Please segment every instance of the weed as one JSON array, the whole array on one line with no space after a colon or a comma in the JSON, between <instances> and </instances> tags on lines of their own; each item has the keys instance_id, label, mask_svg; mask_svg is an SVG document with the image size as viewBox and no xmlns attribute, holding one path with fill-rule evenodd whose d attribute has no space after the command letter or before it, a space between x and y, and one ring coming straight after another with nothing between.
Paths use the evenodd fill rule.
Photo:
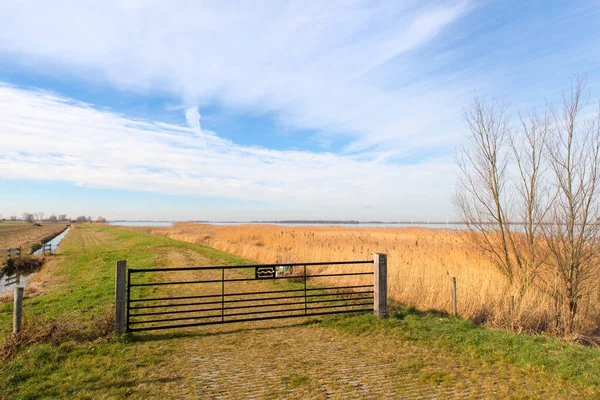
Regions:
<instances>
[{"instance_id":1,"label":"weed","mask_svg":"<svg viewBox=\"0 0 600 400\"><path fill-rule=\"evenodd\" d=\"M21 331L17 334L11 334L8 338L0 347L0 361L7 361L14 357L18 350L24 347L42 344L50 344L57 345L69 342L75 342L77 343L107 341L111 336L114 326L113 310L109 310L102 317L93 317L89 323L81 323L67 315L61 316L53 319L36 317L26 321ZM38 357L43 356L43 354L38 354Z\"/></svg>"}]
</instances>

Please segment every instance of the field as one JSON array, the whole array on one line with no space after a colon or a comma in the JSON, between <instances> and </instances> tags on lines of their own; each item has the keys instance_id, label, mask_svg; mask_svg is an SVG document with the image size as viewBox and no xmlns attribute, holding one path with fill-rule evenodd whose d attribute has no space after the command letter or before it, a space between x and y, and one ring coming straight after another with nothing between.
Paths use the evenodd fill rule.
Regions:
<instances>
[{"instance_id":1,"label":"field","mask_svg":"<svg viewBox=\"0 0 600 400\"><path fill-rule=\"evenodd\" d=\"M112 327L115 262L126 258L130 267L145 268L193 265L244 264L250 261L204 246L104 225L76 225L64 239L56 254L33 279L38 290L26 289L24 308L26 326L20 342L10 335L11 303L0 304L0 398L13 399L58 398L290 398L338 399L355 398L592 398L600 395L600 350L549 338L533 337L492 330L437 312L423 312L393 304L389 320L378 320L370 315L286 321L267 321L162 332L117 336L108 333Z\"/></svg>"},{"instance_id":2,"label":"field","mask_svg":"<svg viewBox=\"0 0 600 400\"><path fill-rule=\"evenodd\" d=\"M21 247L24 254L30 252L31 246L40 243L46 238L52 237L62 231L66 228L66 224L62 223L43 223L39 226L34 224L23 222L0 222L0 247L1 257L5 256L5 250L9 248Z\"/></svg>"},{"instance_id":3,"label":"field","mask_svg":"<svg viewBox=\"0 0 600 400\"><path fill-rule=\"evenodd\" d=\"M451 312L451 277L457 277L459 315L488 326L510 328L513 320L521 321L517 328L532 332L551 331L554 315L553 302L541 284L533 288L528 294L519 310L511 310L511 298L503 278L478 249L473 246L464 232L438 229L406 228L353 228L332 226L320 227L287 227L268 225L219 226L187 223L179 223L171 227L138 228L148 232L194 243L199 243L264 263L320 261L369 260L375 252L388 253L388 274L389 294L396 301L423 309L435 309ZM600 312L600 291L595 295L583 300L579 323L584 333L592 336L599 328L598 316Z\"/></svg>"}]
</instances>

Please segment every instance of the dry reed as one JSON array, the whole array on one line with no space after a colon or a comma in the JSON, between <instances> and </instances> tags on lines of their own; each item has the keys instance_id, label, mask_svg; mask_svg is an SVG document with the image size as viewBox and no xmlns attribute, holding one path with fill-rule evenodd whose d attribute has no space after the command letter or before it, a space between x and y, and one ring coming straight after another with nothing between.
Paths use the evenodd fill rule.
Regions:
<instances>
[{"instance_id":1,"label":"dry reed","mask_svg":"<svg viewBox=\"0 0 600 400\"><path fill-rule=\"evenodd\" d=\"M529 331L552 331L556 305L540 281L527 294L518 310L513 308L505 279L475 246L471 244L466 233L452 230L411 228L357 228L330 226L316 227L308 226L288 227L265 225L220 226L186 223L180 223L171 227L146 229L152 233L194 243L199 243L263 263L368 260L377 252L388 254L388 281L390 297L394 300L424 309L451 310L451 277L456 277L458 284L458 311L461 316L491 326L510 328ZM590 296L584 303L579 322L582 331L590 333L598 328L600 296ZM349 270L364 270L365 266L355 266ZM334 283L345 284L341 279Z\"/></svg>"}]
</instances>

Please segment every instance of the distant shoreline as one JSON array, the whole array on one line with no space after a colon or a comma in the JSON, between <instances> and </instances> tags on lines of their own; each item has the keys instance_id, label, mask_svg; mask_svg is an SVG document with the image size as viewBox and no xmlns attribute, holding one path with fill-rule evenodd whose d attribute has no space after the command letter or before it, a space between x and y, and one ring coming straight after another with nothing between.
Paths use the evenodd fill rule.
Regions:
<instances>
[{"instance_id":1,"label":"distant shoreline","mask_svg":"<svg viewBox=\"0 0 600 400\"><path fill-rule=\"evenodd\" d=\"M255 221L217 221L195 220L111 220L107 222L112 224L121 223L192 223L215 224L316 224L339 225L381 224L384 225L462 225L462 222L454 221L433 221L429 222L425 221L361 221L350 220L346 221L334 220L277 220Z\"/></svg>"}]
</instances>

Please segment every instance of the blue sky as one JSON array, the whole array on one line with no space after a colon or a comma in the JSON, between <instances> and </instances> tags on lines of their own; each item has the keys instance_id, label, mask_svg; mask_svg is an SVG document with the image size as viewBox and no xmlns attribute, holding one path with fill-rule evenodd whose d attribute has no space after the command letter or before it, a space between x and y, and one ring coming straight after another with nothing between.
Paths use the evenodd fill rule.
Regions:
<instances>
[{"instance_id":1,"label":"blue sky","mask_svg":"<svg viewBox=\"0 0 600 400\"><path fill-rule=\"evenodd\" d=\"M504 1L412 1L250 2L235 5L216 1L136 1L76 2L55 0L51 2L1 2L0 7L0 154L0 214L7 216L30 212L100 215L113 219L244 220L310 218L374 220L453 218L452 196L456 174L454 151L466 133L461 114L474 93L504 97L516 111L531 109L556 100L574 73L586 74L592 95L600 96L600 2Z\"/></svg>"}]
</instances>

